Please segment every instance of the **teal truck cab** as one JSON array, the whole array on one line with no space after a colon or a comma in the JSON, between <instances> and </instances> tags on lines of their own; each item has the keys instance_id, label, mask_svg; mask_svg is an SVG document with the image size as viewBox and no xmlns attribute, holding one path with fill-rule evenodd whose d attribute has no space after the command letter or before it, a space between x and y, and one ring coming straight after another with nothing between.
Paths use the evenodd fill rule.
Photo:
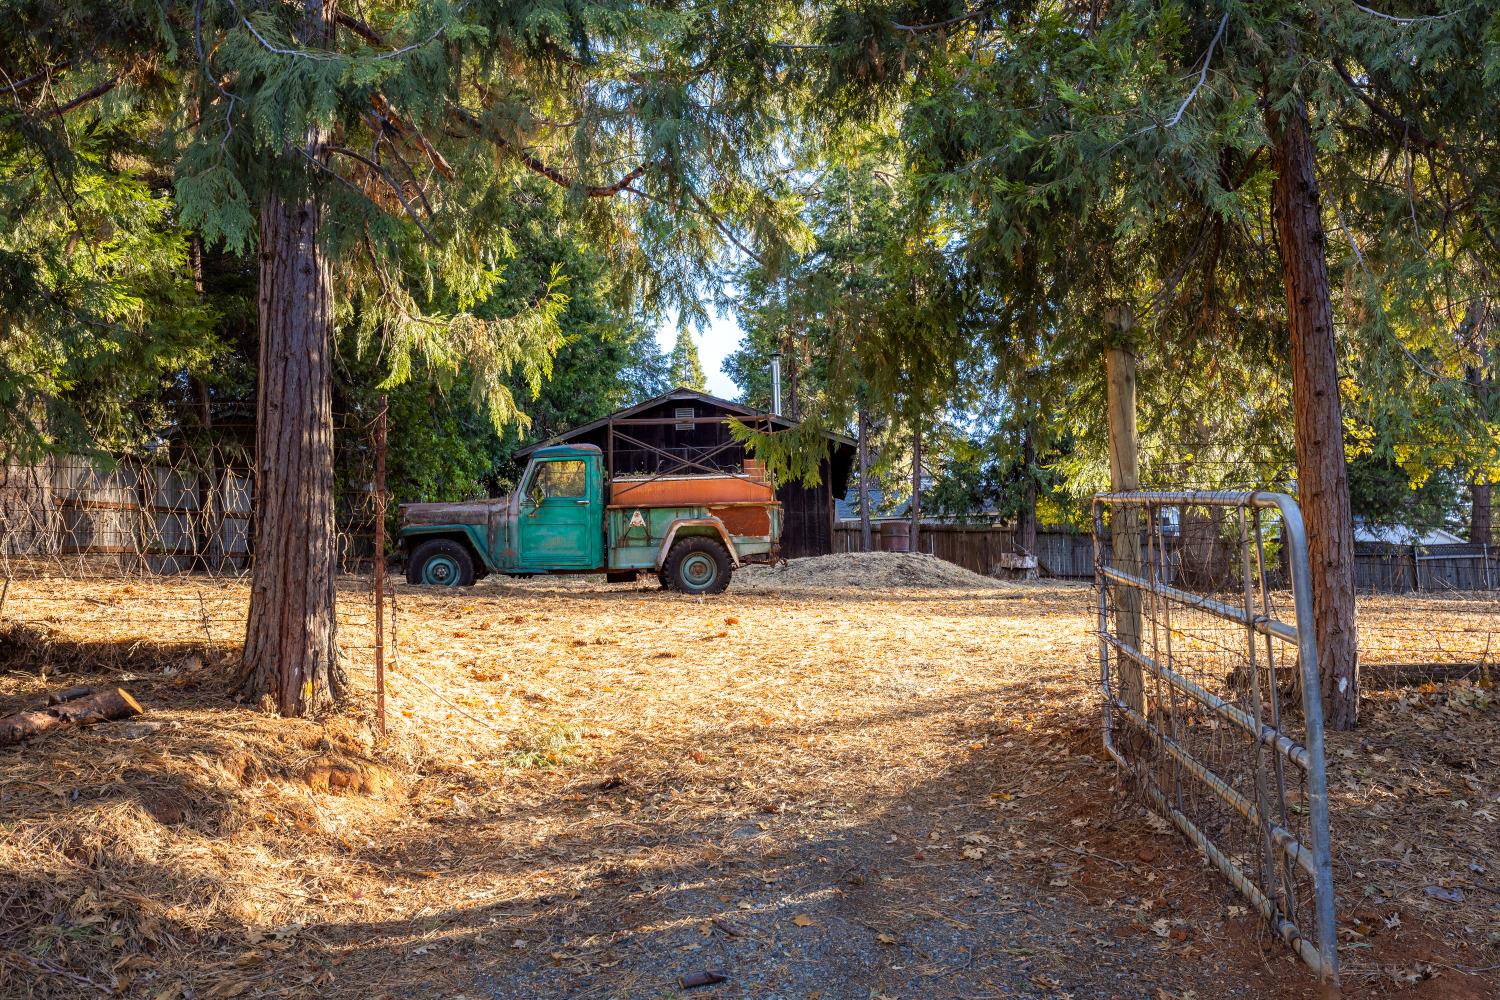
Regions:
<instances>
[{"instance_id":1,"label":"teal truck cab","mask_svg":"<svg viewBox=\"0 0 1500 1000\"><path fill-rule=\"evenodd\" d=\"M783 514L771 485L742 474L664 475L606 478L600 449L592 445L560 445L536 450L514 494L503 498L450 503L403 503L397 544L406 554L407 578L413 584L460 586L491 573L519 576L568 573L605 573L612 582L635 579L640 572L655 572L665 587L690 594L715 594L727 588L734 569L748 562L777 559Z\"/></svg>"}]
</instances>

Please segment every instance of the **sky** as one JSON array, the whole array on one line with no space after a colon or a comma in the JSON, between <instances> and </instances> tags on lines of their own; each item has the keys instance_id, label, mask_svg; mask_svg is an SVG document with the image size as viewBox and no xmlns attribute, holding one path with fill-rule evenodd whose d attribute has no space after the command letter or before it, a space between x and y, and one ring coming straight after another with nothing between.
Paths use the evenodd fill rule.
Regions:
<instances>
[{"instance_id":1,"label":"sky","mask_svg":"<svg viewBox=\"0 0 1500 1000\"><path fill-rule=\"evenodd\" d=\"M735 317L716 313L710 325L696 335L701 361L707 380L709 394L735 401L739 396L742 390L722 372L722 361L737 348L744 334ZM673 321L658 330L656 336L659 345L665 353L670 354L676 341L676 325Z\"/></svg>"}]
</instances>

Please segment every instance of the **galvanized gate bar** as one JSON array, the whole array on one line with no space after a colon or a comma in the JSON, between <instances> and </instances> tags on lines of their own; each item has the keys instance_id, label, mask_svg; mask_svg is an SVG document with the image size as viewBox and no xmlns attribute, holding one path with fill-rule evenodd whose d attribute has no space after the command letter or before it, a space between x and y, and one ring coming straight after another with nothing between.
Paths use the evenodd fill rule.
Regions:
<instances>
[{"instance_id":1,"label":"galvanized gate bar","mask_svg":"<svg viewBox=\"0 0 1500 1000\"><path fill-rule=\"evenodd\" d=\"M1219 716L1233 723L1264 745L1271 746L1294 763L1305 769L1309 766L1309 755L1303 746L1277 730L1263 725L1257 730L1252 718L1241 709L1208 691L1184 676L1161 665L1156 660L1125 644L1112 635L1105 635L1105 641L1110 647L1139 665L1144 669L1189 695Z\"/></svg>"},{"instance_id":2,"label":"galvanized gate bar","mask_svg":"<svg viewBox=\"0 0 1500 1000\"><path fill-rule=\"evenodd\" d=\"M1093 500L1094 541L1101 687L1104 695L1103 736L1107 752L1135 775L1149 803L1169 818L1230 879L1288 944L1326 981L1337 983L1338 969L1320 683L1305 529L1295 500L1274 492L1178 491L1099 494ZM1235 510L1243 600L1238 606L1167 582L1168 572L1160 513L1161 508L1200 508ZM1174 604L1244 628L1240 650L1249 688L1241 688L1249 710L1220 697L1176 668L1170 610ZM1254 801L1200 760L1176 733L1181 724L1204 734L1199 716L1183 716L1177 692L1250 738L1249 785L1254 785ZM1182 799L1182 780L1192 780L1247 823L1252 844L1261 886L1183 810L1202 807ZM1144 576L1110 565L1105 553L1104 508L1144 508L1147 539ZM1296 621L1294 626L1271 615L1260 511L1279 512ZM1300 676L1303 740L1299 743L1282 728L1273 641L1295 645ZM1150 596L1151 634L1141 633L1139 622L1147 608L1137 601L1120 602L1121 614L1131 616L1142 646L1158 644L1158 610L1165 623L1164 663L1111 632L1110 587ZM1170 802L1146 760L1132 760L1137 747L1119 745L1115 737L1116 715L1142 736L1164 764L1170 762L1178 804ZM1116 693L1111 669L1127 661L1165 687L1173 701L1165 703L1158 685L1154 705L1142 689L1139 711ZM1288 789L1282 761L1300 768L1305 782L1306 843L1288 826ZM1310 928L1300 927L1293 871L1303 872L1312 881ZM1252 531L1247 511L1253 512L1254 563L1260 576L1260 605L1257 611L1251 547ZM1233 649L1211 644L1202 648L1218 655ZM1261 713L1262 692L1268 692L1269 718ZM1256 637L1264 638L1264 675ZM1262 748L1270 749L1271 771L1263 763ZM1231 832L1217 820L1210 827L1223 835ZM1171 723L1165 728L1152 719L1160 713ZM1285 859L1278 875L1277 854ZM1225 759L1232 770L1239 758Z\"/></svg>"},{"instance_id":3,"label":"galvanized gate bar","mask_svg":"<svg viewBox=\"0 0 1500 1000\"><path fill-rule=\"evenodd\" d=\"M1235 606L1165 585L1154 583L1147 579L1106 566L1101 569L1105 579L1122 584L1211 613L1254 629L1262 634L1292 642L1298 641L1298 634L1295 628L1275 619L1250 615Z\"/></svg>"}]
</instances>

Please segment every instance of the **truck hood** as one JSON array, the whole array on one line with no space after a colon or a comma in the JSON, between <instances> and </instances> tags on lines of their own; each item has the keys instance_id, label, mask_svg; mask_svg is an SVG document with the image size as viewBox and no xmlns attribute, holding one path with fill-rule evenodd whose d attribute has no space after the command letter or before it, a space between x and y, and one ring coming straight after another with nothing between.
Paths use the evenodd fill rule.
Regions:
<instances>
[{"instance_id":1,"label":"truck hood","mask_svg":"<svg viewBox=\"0 0 1500 1000\"><path fill-rule=\"evenodd\" d=\"M446 503L406 503L399 506L402 525L466 524L486 525L492 512L505 510L510 501L510 496L500 498Z\"/></svg>"}]
</instances>

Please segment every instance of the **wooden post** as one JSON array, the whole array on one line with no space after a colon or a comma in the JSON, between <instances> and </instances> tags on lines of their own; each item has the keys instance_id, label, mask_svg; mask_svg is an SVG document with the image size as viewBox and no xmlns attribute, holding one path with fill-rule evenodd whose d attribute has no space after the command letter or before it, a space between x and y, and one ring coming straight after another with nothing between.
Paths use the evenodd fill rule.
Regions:
<instances>
[{"instance_id":1,"label":"wooden post","mask_svg":"<svg viewBox=\"0 0 1500 1000\"><path fill-rule=\"evenodd\" d=\"M373 577L375 603L374 616L375 628L374 645L377 730L382 737L386 734L384 641L384 611L386 559L385 548L385 524L387 509L385 464L386 460L388 400L383 394L378 400L379 410L376 418L375 435L375 474L374 487L376 507Z\"/></svg>"},{"instance_id":2,"label":"wooden post","mask_svg":"<svg viewBox=\"0 0 1500 1000\"><path fill-rule=\"evenodd\" d=\"M1109 457L1112 492L1129 492L1139 490L1138 439L1136 416L1136 357L1127 347L1113 345L1106 354ZM1139 516L1136 508L1116 505L1111 511L1112 563L1120 571L1138 576L1147 576L1142 567ZM1141 592L1133 587L1116 587L1116 637L1123 643L1139 651L1141 640ZM1127 657L1117 657L1123 700L1132 708L1144 714L1144 691L1140 667Z\"/></svg>"}]
</instances>

